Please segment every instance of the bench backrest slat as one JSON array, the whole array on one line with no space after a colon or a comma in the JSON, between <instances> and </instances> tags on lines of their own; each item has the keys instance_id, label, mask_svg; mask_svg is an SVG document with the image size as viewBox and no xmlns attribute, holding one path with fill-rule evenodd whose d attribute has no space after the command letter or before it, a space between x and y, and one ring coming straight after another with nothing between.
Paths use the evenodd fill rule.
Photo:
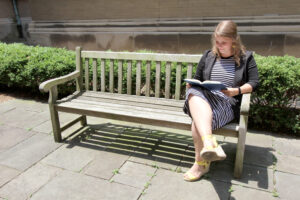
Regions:
<instances>
[{"instance_id":1,"label":"bench backrest slat","mask_svg":"<svg viewBox=\"0 0 300 200\"><path fill-rule=\"evenodd\" d=\"M101 92L105 92L105 60L103 59L101 59Z\"/></svg>"},{"instance_id":2,"label":"bench backrest slat","mask_svg":"<svg viewBox=\"0 0 300 200\"><path fill-rule=\"evenodd\" d=\"M181 85L181 76L182 68L181 63L177 63L176 72L176 82L175 95L175 99L178 100L180 99Z\"/></svg>"},{"instance_id":3,"label":"bench backrest slat","mask_svg":"<svg viewBox=\"0 0 300 200\"><path fill-rule=\"evenodd\" d=\"M129 61L127 63L127 94L130 95L132 94L132 74L131 76L132 72L132 63L133 62Z\"/></svg>"},{"instance_id":4,"label":"bench backrest slat","mask_svg":"<svg viewBox=\"0 0 300 200\"><path fill-rule=\"evenodd\" d=\"M172 63L168 62L166 64L165 74L166 72L165 85L165 98L169 99L170 97L170 90L171 74L171 64Z\"/></svg>"},{"instance_id":5,"label":"bench backrest slat","mask_svg":"<svg viewBox=\"0 0 300 200\"><path fill-rule=\"evenodd\" d=\"M82 57L95 58L105 59L122 60L146 60L155 61L176 62L198 63L200 59L199 55L176 54L169 54L149 53L142 53L122 52L114 52L94 51L81 51L81 55Z\"/></svg>"},{"instance_id":6,"label":"bench backrest slat","mask_svg":"<svg viewBox=\"0 0 300 200\"><path fill-rule=\"evenodd\" d=\"M85 88L88 92L89 88L89 59L87 58L83 59L85 60L85 80L84 78L85 82Z\"/></svg>"},{"instance_id":7,"label":"bench backrest slat","mask_svg":"<svg viewBox=\"0 0 300 200\"><path fill-rule=\"evenodd\" d=\"M141 61L137 61L136 72L136 95L139 96L141 95Z\"/></svg>"},{"instance_id":8,"label":"bench backrest slat","mask_svg":"<svg viewBox=\"0 0 300 200\"><path fill-rule=\"evenodd\" d=\"M112 94L114 91L114 71L113 60L110 60L109 71L109 90Z\"/></svg>"},{"instance_id":9,"label":"bench backrest slat","mask_svg":"<svg viewBox=\"0 0 300 200\"><path fill-rule=\"evenodd\" d=\"M158 62L156 62L156 68L155 83L155 97L159 98L160 96L160 84L161 80L160 82L161 76L161 64L158 60Z\"/></svg>"},{"instance_id":10,"label":"bench backrest slat","mask_svg":"<svg viewBox=\"0 0 300 200\"><path fill-rule=\"evenodd\" d=\"M146 96L148 96L149 98L150 94L150 83L151 69L151 65L150 61L147 61L146 68Z\"/></svg>"},{"instance_id":11,"label":"bench backrest slat","mask_svg":"<svg viewBox=\"0 0 300 200\"><path fill-rule=\"evenodd\" d=\"M133 93L138 96L144 95L147 96L154 96L158 98L163 97L167 99L174 98L177 100L182 99L185 91L185 88L182 78L191 78L202 55L169 54L151 53L112 52L94 51L78 51L78 47L76 50L76 56L80 56L80 60L76 58L76 67L80 66L81 76L78 80L79 84L84 76L84 85L86 90L100 91L114 93L116 92L120 94L125 93L129 95ZM84 66L81 65L83 60Z\"/></svg>"},{"instance_id":12,"label":"bench backrest slat","mask_svg":"<svg viewBox=\"0 0 300 200\"><path fill-rule=\"evenodd\" d=\"M98 79L97 74L98 76L97 70L98 72L97 67L97 61L94 57L93 61L93 65L92 63L93 69L93 91L97 91L98 81Z\"/></svg>"},{"instance_id":13,"label":"bench backrest slat","mask_svg":"<svg viewBox=\"0 0 300 200\"><path fill-rule=\"evenodd\" d=\"M122 60L118 60L118 93L121 94L122 92L122 90L123 86L122 88L123 73L123 62Z\"/></svg>"}]
</instances>

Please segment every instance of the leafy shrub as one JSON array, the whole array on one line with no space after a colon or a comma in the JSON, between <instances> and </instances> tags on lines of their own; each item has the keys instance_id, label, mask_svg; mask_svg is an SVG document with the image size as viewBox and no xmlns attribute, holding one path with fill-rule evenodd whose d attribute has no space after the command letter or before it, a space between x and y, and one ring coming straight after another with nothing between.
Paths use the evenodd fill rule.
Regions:
<instances>
[{"instance_id":1,"label":"leafy shrub","mask_svg":"<svg viewBox=\"0 0 300 200\"><path fill-rule=\"evenodd\" d=\"M267 130L294 133L300 134L300 110L296 106L296 101L299 101L300 85L300 59L289 56L272 56L266 57L255 55L255 57L258 67L260 79L260 86L256 92L252 94L252 105L250 110L249 127L261 128ZM34 47L21 44L10 44L0 43L0 85L28 90L33 93L39 93L38 87L43 81L65 75L75 70L75 52L64 49L45 47ZM72 93L75 89L74 81L59 87L59 94L64 95ZM176 63L171 63L171 94L174 99L176 76ZM151 95L154 96L155 80L155 62L151 62ZM165 68L166 62L161 62L161 93L164 94L165 76ZM132 94L135 94L136 68L136 61L132 61ZM127 63L124 61L123 70L123 93L127 92L126 86L127 82ZM117 93L117 86L118 62L113 62L114 74L114 89ZM106 75L106 91L108 91L109 81L109 61L105 61ZM142 88L146 81L145 76L146 62L142 61ZM90 90L92 85L92 60L88 61L89 68ZM182 79L186 77L187 70L186 63L182 63ZM181 94L181 98L184 98L185 83L182 83ZM100 66L100 60L97 60L97 66ZM100 70L98 70L98 79L100 79ZM140 51L139 52L149 53L152 51ZM193 68L195 74L196 67L196 63ZM82 64L85 65L84 59Z\"/></svg>"},{"instance_id":2,"label":"leafy shrub","mask_svg":"<svg viewBox=\"0 0 300 200\"><path fill-rule=\"evenodd\" d=\"M0 43L0 84L15 88L25 89L30 92L35 93L39 93L38 88L40 83L44 81L64 75L69 73L75 70L75 55L74 51L69 51L65 49L54 48L46 47L37 47L27 46L23 44L10 44ZM67 87L62 87L61 92L65 94L70 92L74 90L74 84L72 84Z\"/></svg>"},{"instance_id":3,"label":"leafy shrub","mask_svg":"<svg viewBox=\"0 0 300 200\"><path fill-rule=\"evenodd\" d=\"M251 114L249 125L259 128L270 129L274 131L300 133L300 110L296 106L297 100L300 101L299 97L300 91L300 59L290 56L270 56L266 57L255 55L255 59L257 63L259 72L260 82L260 86L257 91L252 94L252 105L250 110Z\"/></svg>"}]
</instances>

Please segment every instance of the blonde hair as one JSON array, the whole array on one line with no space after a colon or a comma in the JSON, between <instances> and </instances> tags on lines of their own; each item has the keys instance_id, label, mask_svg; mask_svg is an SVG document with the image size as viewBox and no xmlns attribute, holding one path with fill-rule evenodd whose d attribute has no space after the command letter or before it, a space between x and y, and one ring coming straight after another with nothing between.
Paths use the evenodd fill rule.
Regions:
<instances>
[{"instance_id":1,"label":"blonde hair","mask_svg":"<svg viewBox=\"0 0 300 200\"><path fill-rule=\"evenodd\" d=\"M237 32L237 24L230 20L225 20L227 21L221 21L217 26L212 37L212 52L219 58L221 57L220 53L217 47L216 48L216 43L215 38L218 36L231 38L232 40L233 55L236 63L237 63L238 67L240 64L240 59L241 55L245 55L245 52L246 50Z\"/></svg>"}]
</instances>

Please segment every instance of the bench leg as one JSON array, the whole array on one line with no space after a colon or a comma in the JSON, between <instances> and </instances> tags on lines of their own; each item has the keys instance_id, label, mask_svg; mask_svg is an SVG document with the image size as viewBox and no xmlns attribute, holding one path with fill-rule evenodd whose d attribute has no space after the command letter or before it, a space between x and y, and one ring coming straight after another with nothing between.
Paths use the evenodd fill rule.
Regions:
<instances>
[{"instance_id":1,"label":"bench leg","mask_svg":"<svg viewBox=\"0 0 300 200\"><path fill-rule=\"evenodd\" d=\"M237 146L236 155L235 165L234 172L234 177L237 178L241 178L243 169L243 162L244 158L245 144L247 129L248 116L241 115L239 126L239 133Z\"/></svg>"},{"instance_id":2,"label":"bench leg","mask_svg":"<svg viewBox=\"0 0 300 200\"><path fill-rule=\"evenodd\" d=\"M81 117L82 119L81 120L81 124L82 126L86 126L87 124L87 119L86 115L82 115Z\"/></svg>"},{"instance_id":3,"label":"bench leg","mask_svg":"<svg viewBox=\"0 0 300 200\"><path fill-rule=\"evenodd\" d=\"M55 142L60 142L62 141L60 125L59 119L58 112L53 105L49 105L50 111L51 120L52 124L52 128Z\"/></svg>"}]
</instances>

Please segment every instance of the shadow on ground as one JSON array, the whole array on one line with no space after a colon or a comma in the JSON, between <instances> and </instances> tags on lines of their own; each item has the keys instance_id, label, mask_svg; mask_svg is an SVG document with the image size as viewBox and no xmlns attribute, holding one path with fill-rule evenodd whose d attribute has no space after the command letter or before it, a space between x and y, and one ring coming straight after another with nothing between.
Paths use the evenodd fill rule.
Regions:
<instances>
[{"instance_id":1,"label":"shadow on ground","mask_svg":"<svg viewBox=\"0 0 300 200\"><path fill-rule=\"evenodd\" d=\"M77 146L103 151L113 152L130 156L130 160L134 162L150 165L154 167L167 169L179 173L188 170L192 165L194 161L194 150L192 137L164 131L160 131L121 125L106 123L97 125L90 125L75 132L64 141L68 144L66 148L70 148ZM225 188L221 189L217 184L221 182L229 183L226 191L232 192L232 185L238 185L272 192L273 188L273 170L272 168L275 157L273 155L273 149L246 145L245 160L243 174L241 179L234 179L233 174L236 146L236 143L226 142L220 142L227 155L226 161L212 163L210 171L204 178L212 183L221 200ZM259 161L259 156L262 156L261 163ZM231 199L235 199L233 196Z\"/></svg>"}]
</instances>

